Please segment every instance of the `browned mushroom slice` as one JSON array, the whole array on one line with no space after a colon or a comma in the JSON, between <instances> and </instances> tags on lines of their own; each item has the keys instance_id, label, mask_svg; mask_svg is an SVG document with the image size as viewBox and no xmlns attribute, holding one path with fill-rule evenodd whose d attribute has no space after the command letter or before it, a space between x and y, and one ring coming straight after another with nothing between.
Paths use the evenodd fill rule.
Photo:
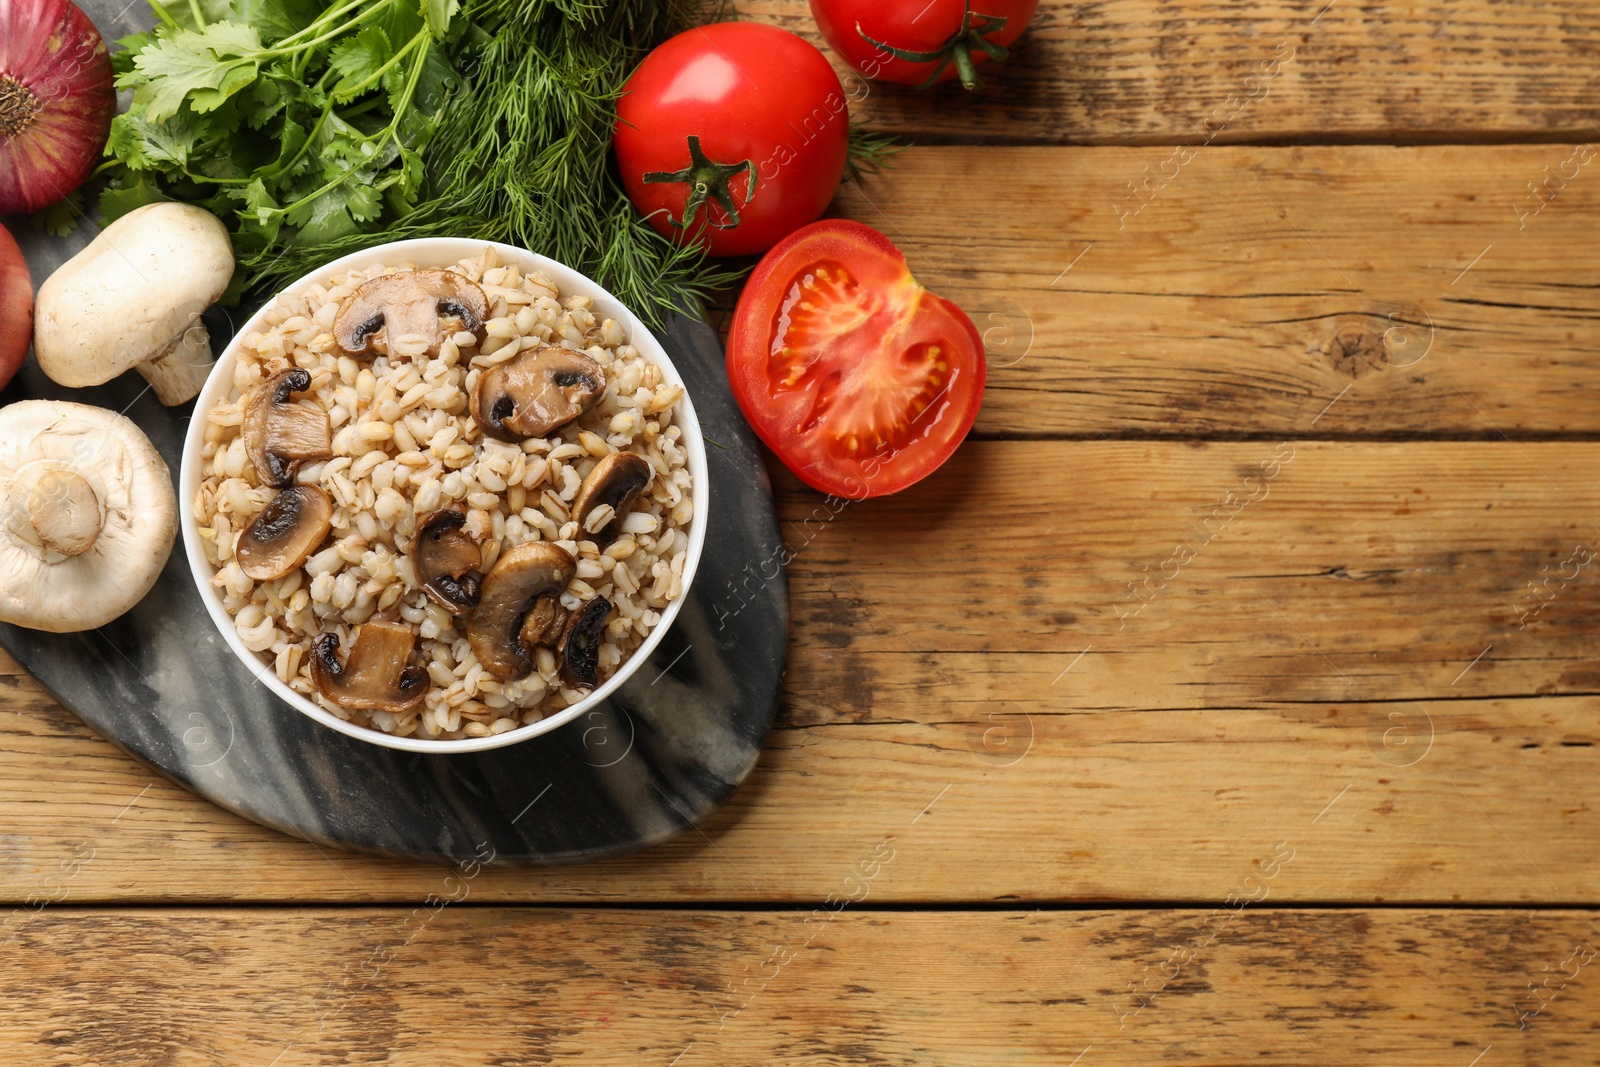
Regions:
<instances>
[{"instance_id":1,"label":"browned mushroom slice","mask_svg":"<svg viewBox=\"0 0 1600 1067\"><path fill-rule=\"evenodd\" d=\"M605 388L604 372L596 361L579 352L547 346L527 351L484 372L471 398L472 415L487 434L509 441L545 436L581 415L598 397Z\"/></svg>"},{"instance_id":2,"label":"browned mushroom slice","mask_svg":"<svg viewBox=\"0 0 1600 1067\"><path fill-rule=\"evenodd\" d=\"M330 530L333 504L327 493L317 487L297 486L282 491L264 508L241 534L236 547L236 557L243 572L256 581L274 580L293 572L320 546Z\"/></svg>"},{"instance_id":3,"label":"browned mushroom slice","mask_svg":"<svg viewBox=\"0 0 1600 1067\"><path fill-rule=\"evenodd\" d=\"M632 506L651 481L652 469L648 461L635 453L617 452L606 456L599 461L582 483L572 505L572 516L582 532L598 544L608 544L620 530L620 519Z\"/></svg>"},{"instance_id":4,"label":"browned mushroom slice","mask_svg":"<svg viewBox=\"0 0 1600 1067\"><path fill-rule=\"evenodd\" d=\"M339 640L335 633L323 633L313 641L311 663L313 677L321 694L342 707L354 710L381 710L397 714L415 709L422 701L428 688L428 674L423 667L407 666L416 637L407 626L374 620L363 625L345 663L341 665L338 658Z\"/></svg>"},{"instance_id":5,"label":"browned mushroom slice","mask_svg":"<svg viewBox=\"0 0 1600 1067\"><path fill-rule=\"evenodd\" d=\"M428 356L436 355L443 340L458 330L470 331L482 342L489 306L483 290L464 276L445 270L416 270L381 276L365 282L341 304L333 325L334 340L348 356L365 356L375 354L373 342L381 328L387 344L404 335L420 335L429 339Z\"/></svg>"},{"instance_id":6,"label":"browned mushroom slice","mask_svg":"<svg viewBox=\"0 0 1600 1067\"><path fill-rule=\"evenodd\" d=\"M291 486L302 462L331 458L331 429L328 414L291 403L291 395L311 388L311 376L305 369L291 369L280 374L258 387L246 404L242 429L247 452L263 484L279 487Z\"/></svg>"},{"instance_id":7,"label":"browned mushroom slice","mask_svg":"<svg viewBox=\"0 0 1600 1067\"><path fill-rule=\"evenodd\" d=\"M598 685L598 654L606 620L612 609L611 603L604 597L596 597L571 614L561 644L561 675L568 685L580 689L591 689Z\"/></svg>"},{"instance_id":8,"label":"browned mushroom slice","mask_svg":"<svg viewBox=\"0 0 1600 1067\"><path fill-rule=\"evenodd\" d=\"M505 551L484 579L479 606L467 620L466 629L470 645L484 669L496 677L506 679L523 678L534 670L533 648L561 629L555 613L561 610L557 601L576 572L576 562L563 548L546 542L527 542Z\"/></svg>"},{"instance_id":9,"label":"browned mushroom slice","mask_svg":"<svg viewBox=\"0 0 1600 1067\"><path fill-rule=\"evenodd\" d=\"M477 606L480 596L480 582L474 573L482 564L481 549L462 530L466 517L463 512L454 509L437 512L425 519L418 529L413 557L417 579L430 597L454 615L464 614Z\"/></svg>"},{"instance_id":10,"label":"browned mushroom slice","mask_svg":"<svg viewBox=\"0 0 1600 1067\"><path fill-rule=\"evenodd\" d=\"M568 611L560 604L560 592L540 595L528 610L519 632L520 643L526 650L544 646L554 649L558 644L568 618Z\"/></svg>"}]
</instances>

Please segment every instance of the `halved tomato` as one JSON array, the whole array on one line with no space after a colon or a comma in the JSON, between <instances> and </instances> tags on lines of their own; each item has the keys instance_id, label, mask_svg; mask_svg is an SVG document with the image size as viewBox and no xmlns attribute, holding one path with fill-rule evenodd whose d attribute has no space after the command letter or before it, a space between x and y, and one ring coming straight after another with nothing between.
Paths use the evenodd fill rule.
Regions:
<instances>
[{"instance_id":1,"label":"halved tomato","mask_svg":"<svg viewBox=\"0 0 1600 1067\"><path fill-rule=\"evenodd\" d=\"M912 276L904 256L885 235L868 226L848 220L824 220L797 230L769 251L753 272L738 303L728 342L727 367L733 392L755 432L799 478L812 487L844 498L859 499L897 492L928 476L949 458L968 432L980 408L986 372L982 341L972 322L955 304L924 289Z\"/></svg>"}]
</instances>

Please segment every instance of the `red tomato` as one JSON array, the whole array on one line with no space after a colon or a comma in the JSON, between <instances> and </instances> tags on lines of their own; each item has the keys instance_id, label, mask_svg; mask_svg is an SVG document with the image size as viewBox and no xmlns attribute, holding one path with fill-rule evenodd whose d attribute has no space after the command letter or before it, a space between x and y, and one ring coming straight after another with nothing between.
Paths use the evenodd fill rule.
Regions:
<instances>
[{"instance_id":1,"label":"red tomato","mask_svg":"<svg viewBox=\"0 0 1600 1067\"><path fill-rule=\"evenodd\" d=\"M725 22L695 28L671 38L649 54L627 82L618 106L615 146L620 173L629 198L659 232L680 240L697 240L718 257L761 253L798 227L819 217L832 199L843 174L849 143L849 110L840 82L827 58L816 47L783 29L758 23Z\"/></svg>"},{"instance_id":2,"label":"red tomato","mask_svg":"<svg viewBox=\"0 0 1600 1067\"><path fill-rule=\"evenodd\" d=\"M986 373L983 344L972 322L956 305L920 287L898 248L876 229L848 220L826 220L800 229L770 251L756 267L738 303L730 333L726 360L730 382L742 411L758 435L798 477L816 489L853 500L898 492L932 473L953 453L972 425L981 403Z\"/></svg>"},{"instance_id":3,"label":"red tomato","mask_svg":"<svg viewBox=\"0 0 1600 1067\"><path fill-rule=\"evenodd\" d=\"M927 87L959 75L968 90L978 87L977 65L990 59L999 62L1007 58L1009 46L1019 38L1038 9L1037 0L810 0L812 12L826 40L865 78Z\"/></svg>"},{"instance_id":4,"label":"red tomato","mask_svg":"<svg viewBox=\"0 0 1600 1067\"><path fill-rule=\"evenodd\" d=\"M31 342L33 303L33 292L29 270L21 252L8 230L0 225L0 388L4 388L15 375L25 359Z\"/></svg>"}]
</instances>

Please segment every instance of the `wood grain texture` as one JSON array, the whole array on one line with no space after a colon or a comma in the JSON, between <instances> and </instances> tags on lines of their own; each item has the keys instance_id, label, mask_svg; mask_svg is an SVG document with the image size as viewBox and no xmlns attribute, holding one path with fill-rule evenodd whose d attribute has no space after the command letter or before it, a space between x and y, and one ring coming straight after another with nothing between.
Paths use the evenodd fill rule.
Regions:
<instances>
[{"instance_id":1,"label":"wood grain texture","mask_svg":"<svg viewBox=\"0 0 1600 1067\"><path fill-rule=\"evenodd\" d=\"M1294 877L1273 891L1291 901L1593 902L1600 898L1594 718L1594 562L1563 565L1578 544L1595 548L1600 446L1572 443L1300 443L1215 444L973 442L929 482L897 497L842 507L780 478L780 511L790 543L794 649L780 722L750 783L703 829L642 857L568 870L484 873L477 893L494 900L822 900L875 842L894 835L901 855L880 899L933 902L1098 899L1208 900L1228 892L1279 840L1304 849ZM154 780L51 705L23 678L0 679L0 804L10 829L0 891L13 904L46 890L72 902L129 900L405 901L428 891L437 870L318 851L230 817ZM67 886L45 882L82 841L100 850ZM1547 606L1534 615L1527 583L1551 575ZM1227 493L1255 498L1231 514L1216 509ZM1041 471L1056 471L1057 484L1040 506ZM1194 552L1181 567L1169 562L1180 543ZM723 608L736 626L738 600L731 590ZM1261 463L1282 456L1270 479Z\"/></svg>"},{"instance_id":2,"label":"wood grain texture","mask_svg":"<svg viewBox=\"0 0 1600 1067\"><path fill-rule=\"evenodd\" d=\"M924 93L906 87L862 80L822 41L805 0L736 0L735 8L746 17L776 23L813 41L836 63L856 120L921 141L1086 144L1367 141L1372 142L1480 141L1497 139L1584 140L1594 135L1595 64L1600 55L1600 16L1587 0L1446 0L1309 3L1280 0L1251 4L1245 13L1228 0L1170 0L1155 8L1143 0L1046 0L1004 71L983 70L988 86L971 98L955 83ZM1246 82L1259 64L1286 49L1292 57L1262 82ZM1239 112L1229 100L1254 93L1252 106Z\"/></svg>"},{"instance_id":3,"label":"wood grain texture","mask_svg":"<svg viewBox=\"0 0 1600 1067\"><path fill-rule=\"evenodd\" d=\"M1349 437L1592 434L1600 429L1600 363L1593 358L1593 324L1600 315L1600 268L1588 247L1600 216L1600 164L1593 149L1546 145L1505 147L1205 149L1181 167L1170 149L917 149L904 153L896 169L844 188L833 209L886 231L906 253L919 280L964 306L990 348L990 381L975 431L985 436L1198 436L1270 434ZM979 187L1003 190L1003 209L986 212L981 228L953 226ZM1545 203L1526 187L1545 180L1546 169L1576 174Z\"/></svg>"},{"instance_id":4,"label":"wood grain texture","mask_svg":"<svg viewBox=\"0 0 1600 1067\"><path fill-rule=\"evenodd\" d=\"M6 1062L35 1065L158 1062L179 1067L227 1062L296 1067L357 1062L388 1065L573 1063L709 1065L948 1065L978 1063L1143 1065L1168 1058L1215 1065L1383 1062L1401 1067L1465 1066L1492 1045L1494 1061L1556 1066L1592 1063L1592 1022L1600 1000L1593 964L1597 935L1589 912L1223 910L919 915L860 911L758 914L443 907L410 911L46 911L0 960L10 992L0 1010ZM473 881L440 878L435 893L472 897ZM1527 990L1529 982L1550 984L1542 1002Z\"/></svg>"}]
</instances>

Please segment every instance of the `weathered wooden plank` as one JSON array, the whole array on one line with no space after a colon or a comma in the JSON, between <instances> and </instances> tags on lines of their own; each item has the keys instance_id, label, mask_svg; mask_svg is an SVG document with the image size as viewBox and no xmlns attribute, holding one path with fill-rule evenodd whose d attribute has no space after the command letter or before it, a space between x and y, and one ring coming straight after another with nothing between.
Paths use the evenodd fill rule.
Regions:
<instances>
[{"instance_id":1,"label":"weathered wooden plank","mask_svg":"<svg viewBox=\"0 0 1600 1067\"><path fill-rule=\"evenodd\" d=\"M476 897L475 880L439 875L432 888L440 904L406 910L45 912L0 960L10 993L0 1008L0 1036L22 1063L247 1062L287 1067L354 1062L394 1065L555 1063L764 1064L1145 1064L1168 1057L1208 1064L1382 1063L1408 1067L1494 1062L1589 1065L1600 989L1591 972L1597 938L1591 912L1227 909L1113 912L908 914L852 910L760 914L451 907L447 899ZM894 858L862 885L868 909L877 886L896 876Z\"/></svg>"},{"instance_id":2,"label":"weathered wooden plank","mask_svg":"<svg viewBox=\"0 0 1600 1067\"><path fill-rule=\"evenodd\" d=\"M926 141L1105 144L1360 140L1384 142L1462 141L1516 138L1585 140L1594 134L1593 70L1600 55L1600 18L1587 0L1493 0L1308 4L1282 0L1252 4L1246 18L1227 0L1172 0L1155 9L1140 0L1046 0L1004 71L985 74L989 86L975 99L950 84L928 93L856 78L818 34L806 0L735 0L744 16L773 22L810 38L836 62L857 120Z\"/></svg>"},{"instance_id":3,"label":"weathered wooden plank","mask_svg":"<svg viewBox=\"0 0 1600 1067\"><path fill-rule=\"evenodd\" d=\"M1600 898L1600 864L1590 846L1597 832L1595 729L1590 699L1477 700L1146 713L1040 709L1007 702L976 713L930 704L925 691L896 685L897 701L882 710L910 721L778 729L747 787L703 827L643 856L571 869L483 872L474 891L483 900L816 902L846 890L843 874L885 838L897 848L896 876L875 891L883 901L940 903L1099 899L1192 901L1222 897L1284 844L1297 851L1296 876L1274 887L1274 899L1313 902L1593 902ZM419 899L438 882L440 869L358 857L300 843L235 818L153 777L96 739L31 723L66 713L35 707L16 717L10 696L0 699L0 765L7 830L0 885L7 923L26 925L39 902L192 901L404 902ZM874 667L891 676L906 657L881 657Z\"/></svg>"},{"instance_id":4,"label":"weathered wooden plank","mask_svg":"<svg viewBox=\"0 0 1600 1067\"><path fill-rule=\"evenodd\" d=\"M1591 567L1594 539L1586 493L1600 481L1600 446L1568 443L1319 443L1147 444L973 442L927 484L896 497L844 506L780 480L780 508L790 540L795 639L781 722L751 783L705 829L642 858L567 871L485 873L483 891L503 899L815 900L836 889L834 871L887 834L906 839L894 900L1206 899L1280 840L1317 844L1286 898L1307 901L1595 901L1600 867L1585 844L1596 833ZM434 876L416 867L313 853L158 785L115 821L150 780L20 683L0 702L0 779L13 856L0 892L19 901L80 841L106 841L114 862L93 864L69 887L70 899L396 899ZM1165 585L1142 586L1145 566L1159 577L1178 543L1194 551ZM1213 510L1227 492L1258 497L1231 515ZM1040 506L1041 472L1064 479ZM1541 611L1525 586L1549 578Z\"/></svg>"},{"instance_id":5,"label":"weathered wooden plank","mask_svg":"<svg viewBox=\"0 0 1600 1067\"><path fill-rule=\"evenodd\" d=\"M921 652L929 685L941 680L939 656L950 651L1043 653L1029 682L1040 694L1076 654L1093 645L1076 675L1097 707L1188 707L1592 691L1594 546L1592 486L1600 482L1600 445L1577 443L1266 442L970 442L932 478L897 496L853 504L790 488L782 503L793 561L791 591L799 655ZM962 690L952 679L934 699L946 700ZM727 611L738 606L737 589L725 592ZM834 681L842 685L853 671L847 661Z\"/></svg>"},{"instance_id":6,"label":"weathered wooden plank","mask_svg":"<svg viewBox=\"0 0 1600 1067\"><path fill-rule=\"evenodd\" d=\"M962 304L987 337L992 374L976 431L988 436L1121 435L1517 436L1600 431L1600 361L1594 357L1593 324L1600 315L1600 271L1589 247L1600 213L1600 183L1594 180L1592 147L1540 146L1209 148L1187 157L1175 149L918 148L902 155L897 169L844 189L833 208L884 230L903 247L921 281ZM1548 178L1552 192L1529 193Z\"/></svg>"}]
</instances>

